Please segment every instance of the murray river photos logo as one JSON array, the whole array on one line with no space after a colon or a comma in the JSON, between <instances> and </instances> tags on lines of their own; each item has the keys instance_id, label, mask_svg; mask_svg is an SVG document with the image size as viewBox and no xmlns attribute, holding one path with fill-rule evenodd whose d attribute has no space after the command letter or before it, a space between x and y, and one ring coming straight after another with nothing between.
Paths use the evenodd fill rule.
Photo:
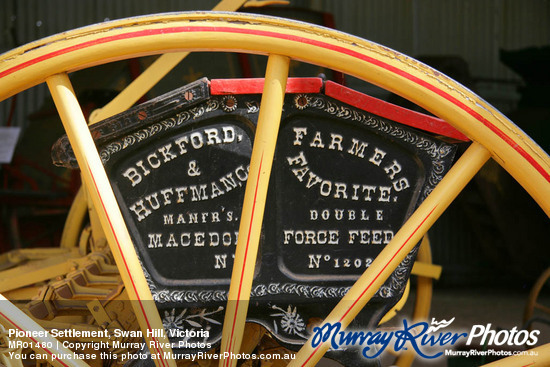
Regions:
<instances>
[{"instance_id":1,"label":"murray river photos logo","mask_svg":"<svg viewBox=\"0 0 550 367\"><path fill-rule=\"evenodd\" d=\"M362 331L343 331L341 323L327 323L313 329L312 347L316 347L322 343L328 342L333 350L349 348L354 346L360 348L362 356L369 359L378 357L389 347L397 352L412 349L418 355L427 359L434 359L443 355L445 349L449 349L457 344L469 346L473 345L501 346L505 345L533 347L537 342L540 331L536 330L531 331L519 330L515 327L510 330L494 330L491 324L481 325L474 325L469 332L457 332L446 330L456 318L438 321L432 318L431 323L425 322L410 323L404 319L402 327L390 330Z\"/></svg>"}]
</instances>

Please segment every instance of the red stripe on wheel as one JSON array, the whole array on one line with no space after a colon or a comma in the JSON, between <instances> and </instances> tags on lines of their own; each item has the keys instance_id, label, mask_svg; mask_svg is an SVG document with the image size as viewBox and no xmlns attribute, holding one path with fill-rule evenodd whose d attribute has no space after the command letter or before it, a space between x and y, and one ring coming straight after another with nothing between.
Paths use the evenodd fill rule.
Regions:
<instances>
[{"instance_id":1,"label":"red stripe on wheel","mask_svg":"<svg viewBox=\"0 0 550 367\"><path fill-rule=\"evenodd\" d=\"M298 36L269 31L224 27L198 26L181 26L152 29L137 31L94 39L40 56L15 66L0 73L1 78L30 66L49 59L85 48L120 40L150 36L161 34L167 34L197 32L219 32L254 35L258 36L283 39L327 49L353 57L377 66L411 81L433 92L449 101L466 112L492 131L523 157L550 183L550 174L530 155L521 147L514 142L512 138L475 111L444 91L415 76L379 60L345 48L324 42Z\"/></svg>"}]
</instances>

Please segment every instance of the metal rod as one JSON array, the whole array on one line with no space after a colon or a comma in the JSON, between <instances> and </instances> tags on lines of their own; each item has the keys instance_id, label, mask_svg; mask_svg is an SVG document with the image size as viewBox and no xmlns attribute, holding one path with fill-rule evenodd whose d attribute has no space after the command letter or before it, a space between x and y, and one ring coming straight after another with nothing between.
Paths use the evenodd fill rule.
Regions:
<instances>
[{"instance_id":1,"label":"metal rod","mask_svg":"<svg viewBox=\"0 0 550 367\"><path fill-rule=\"evenodd\" d=\"M245 324L261 230L268 186L282 112L290 58L277 55L269 55L264 86L257 126L252 153L249 175L246 187L237 243L222 337L221 351L230 353L230 357L220 360L220 366L230 367L236 365L237 360L231 357L231 353L235 354L239 352Z\"/></svg>"}]
</instances>

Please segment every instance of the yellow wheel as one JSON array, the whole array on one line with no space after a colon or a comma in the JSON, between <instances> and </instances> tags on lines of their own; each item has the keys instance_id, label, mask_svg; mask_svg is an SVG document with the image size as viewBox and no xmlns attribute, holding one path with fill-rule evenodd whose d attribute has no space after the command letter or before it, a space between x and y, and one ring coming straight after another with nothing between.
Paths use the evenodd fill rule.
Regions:
<instances>
[{"instance_id":1,"label":"yellow wheel","mask_svg":"<svg viewBox=\"0 0 550 367\"><path fill-rule=\"evenodd\" d=\"M41 82L47 82L74 150L94 206L98 211L100 219L130 297L135 300L135 312L142 330L163 328L158 313L150 301L151 295L123 219L84 118L66 73L111 61L145 55L185 51L234 51L268 55L267 72L241 219L234 269L228 298L233 301L227 305L221 351L238 354L246 316L246 306L251 287L265 201L290 60L297 60L330 68L370 82L406 98L443 119L471 139L473 143L404 225L327 318L331 322L339 322L346 327L468 182L490 157L494 158L528 191L546 213L550 215L550 159L534 142L498 111L467 89L431 68L395 51L353 36L307 24L262 16L222 13L191 13L147 16L100 24L49 37L6 53L0 57L0 101ZM290 366L314 366L329 347L326 343L314 348L307 341ZM0 315L5 325L28 328L10 308ZM171 351L166 338L153 336L146 338L156 346L151 352L161 354ZM531 366L547 366L550 353L544 348ZM159 358L158 366L175 365L173 360ZM236 361L229 359L223 361L224 366L235 365Z\"/></svg>"}]
</instances>

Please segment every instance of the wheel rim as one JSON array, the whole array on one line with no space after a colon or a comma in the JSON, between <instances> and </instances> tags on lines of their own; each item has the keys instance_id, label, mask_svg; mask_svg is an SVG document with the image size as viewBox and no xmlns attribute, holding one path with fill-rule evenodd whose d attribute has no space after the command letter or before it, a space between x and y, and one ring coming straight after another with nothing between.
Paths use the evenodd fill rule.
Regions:
<instances>
[{"instance_id":1,"label":"wheel rim","mask_svg":"<svg viewBox=\"0 0 550 367\"><path fill-rule=\"evenodd\" d=\"M351 36L302 23L261 16L219 13L193 13L189 14L173 14L130 19L88 27L45 39L3 55L0 59L0 100L43 81L52 75L76 70L109 61L142 55L184 50L195 51L236 51L274 55L284 55L290 58L331 68L358 77L403 96L447 121L473 140L487 148L493 157L521 183L546 212L550 214L550 161L547 155L519 129L492 107L465 88L423 64L382 46Z\"/></svg>"},{"instance_id":2,"label":"wheel rim","mask_svg":"<svg viewBox=\"0 0 550 367\"><path fill-rule=\"evenodd\" d=\"M1 99L43 81L46 76L66 71L71 71L97 64L99 60L107 61L139 55L180 50L227 50L285 55L295 59L332 68L368 81L401 95L449 122L473 140L481 142L491 151L492 155L535 199L546 212L550 214L550 164L544 152L499 112L464 87L421 63L379 45L335 31L327 30L309 25L269 17L219 13L192 13L184 14L137 18L84 28L39 41L4 55L0 75L3 86L0 92Z\"/></svg>"}]
</instances>

